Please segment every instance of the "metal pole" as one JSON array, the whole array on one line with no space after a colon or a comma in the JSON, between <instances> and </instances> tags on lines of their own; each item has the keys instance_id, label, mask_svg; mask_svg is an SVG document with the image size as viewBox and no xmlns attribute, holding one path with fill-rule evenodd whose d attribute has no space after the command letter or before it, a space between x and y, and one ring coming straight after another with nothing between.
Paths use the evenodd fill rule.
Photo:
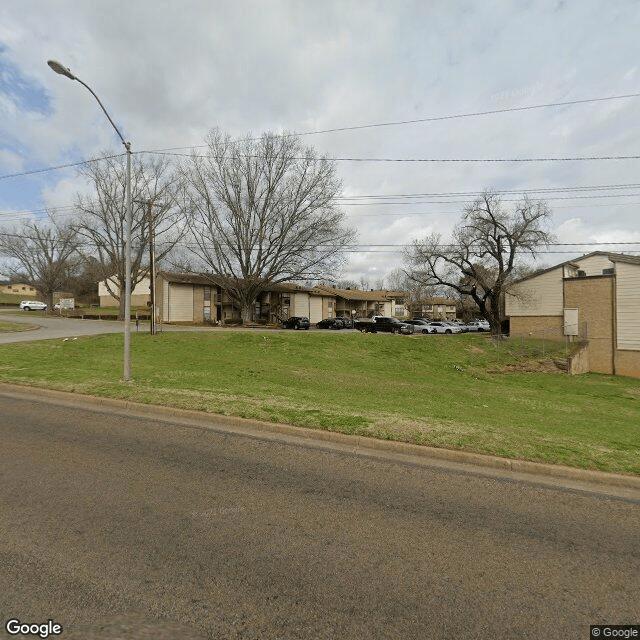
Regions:
<instances>
[{"instance_id":1,"label":"metal pole","mask_svg":"<svg viewBox=\"0 0 640 640\"><path fill-rule=\"evenodd\" d=\"M131 142L124 143L127 153L126 196L125 237L125 307L124 330L124 355L123 378L128 383L131 379L131 355L130 351L131 339L131 242L132 220L133 216L132 207L131 180Z\"/></svg>"},{"instance_id":2,"label":"metal pole","mask_svg":"<svg viewBox=\"0 0 640 640\"><path fill-rule=\"evenodd\" d=\"M55 72L81 84L93 95L125 147L127 155L126 194L125 233L125 307L124 330L124 368L123 377L126 382L131 381L131 360L130 356L131 326L130 320L131 310L131 235L133 214L132 207L131 182L131 143L125 141L122 135L97 95L86 83L76 76L66 67L56 60L48 60L47 64Z\"/></svg>"},{"instance_id":3,"label":"metal pole","mask_svg":"<svg viewBox=\"0 0 640 640\"><path fill-rule=\"evenodd\" d=\"M148 200L149 232L150 264L150 292L151 312L150 331L151 335L156 335L155 320L155 310L156 306L155 301L155 256L154 239L153 208L153 200Z\"/></svg>"}]
</instances>

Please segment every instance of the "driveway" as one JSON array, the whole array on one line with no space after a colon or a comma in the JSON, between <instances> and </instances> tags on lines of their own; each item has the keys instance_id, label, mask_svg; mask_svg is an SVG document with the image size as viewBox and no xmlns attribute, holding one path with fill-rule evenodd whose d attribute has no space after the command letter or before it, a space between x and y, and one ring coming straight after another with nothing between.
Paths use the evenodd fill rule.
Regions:
<instances>
[{"instance_id":1,"label":"driveway","mask_svg":"<svg viewBox=\"0 0 640 640\"><path fill-rule=\"evenodd\" d=\"M25 325L25 331L18 331L0 332L0 344L50 339L63 339L61 338L123 332L123 321L89 320L48 316L23 315L15 312L0 312L0 320ZM148 329L148 323L140 324L140 331ZM132 331L136 331L135 322L132 326Z\"/></svg>"},{"instance_id":2,"label":"driveway","mask_svg":"<svg viewBox=\"0 0 640 640\"><path fill-rule=\"evenodd\" d=\"M113 333L124 333L123 321L94 320L58 317L47 315L28 315L14 311L0 311L0 321L24 324L26 331L18 331L0 332L0 344L51 339L59 339L72 337ZM158 332L175 331L205 332L237 330L241 331L254 330L274 332L284 331L291 332L290 330L278 329L263 327L257 329L240 327L182 326L162 325L157 328ZM138 328L132 321L132 332L149 332L149 322L140 322ZM332 331L327 333L341 333L345 331L356 332L355 328L350 330Z\"/></svg>"}]
</instances>

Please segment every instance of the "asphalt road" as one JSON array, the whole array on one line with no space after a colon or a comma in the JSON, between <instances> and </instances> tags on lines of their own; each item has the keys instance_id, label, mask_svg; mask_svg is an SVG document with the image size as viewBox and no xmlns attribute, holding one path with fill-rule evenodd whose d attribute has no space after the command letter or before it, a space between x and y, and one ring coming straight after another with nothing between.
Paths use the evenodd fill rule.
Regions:
<instances>
[{"instance_id":1,"label":"asphalt road","mask_svg":"<svg viewBox=\"0 0 640 640\"><path fill-rule=\"evenodd\" d=\"M232 638L377 639L445 638L518 639L589 638L589 624L640 623L640 501L407 462L368 458L326 448L230 433L129 415L124 411L62 406L34 397L26 400L0 389L0 617L34 623L54 622L63 626L63 640Z\"/></svg>"},{"instance_id":2,"label":"asphalt road","mask_svg":"<svg viewBox=\"0 0 640 640\"><path fill-rule=\"evenodd\" d=\"M96 320L87 320L31 314L25 314L21 312L0 312L0 320L8 322L24 324L28 330L22 331L0 332L0 344L49 339L123 332L123 323L118 321Z\"/></svg>"},{"instance_id":3,"label":"asphalt road","mask_svg":"<svg viewBox=\"0 0 640 640\"><path fill-rule=\"evenodd\" d=\"M26 331L14 331L0 332L0 344L50 339L59 339L113 333L124 333L123 321L109 320L95 320L58 317L52 315L38 314L25 314L19 311L5 312L0 312L0 320L25 325ZM206 327L161 325L158 331L221 331L224 329L217 327ZM140 322L138 327L133 320L131 331L149 332L149 322Z\"/></svg>"}]
</instances>

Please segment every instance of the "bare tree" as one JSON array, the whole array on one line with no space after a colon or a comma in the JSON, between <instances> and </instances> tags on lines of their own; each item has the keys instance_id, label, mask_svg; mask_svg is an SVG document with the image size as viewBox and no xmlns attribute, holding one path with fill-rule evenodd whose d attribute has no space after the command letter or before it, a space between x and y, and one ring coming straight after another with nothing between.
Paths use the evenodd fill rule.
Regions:
<instances>
[{"instance_id":1,"label":"bare tree","mask_svg":"<svg viewBox=\"0 0 640 640\"><path fill-rule=\"evenodd\" d=\"M12 278L19 279L32 286L44 297L50 310L54 305L54 292L64 289L80 262L79 248L80 240L74 228L67 223L57 222L50 214L47 220L25 222L20 226L0 233L0 252L9 259L3 267Z\"/></svg>"},{"instance_id":2,"label":"bare tree","mask_svg":"<svg viewBox=\"0 0 640 640\"><path fill-rule=\"evenodd\" d=\"M82 166L80 173L94 186L95 192L91 197L80 194L76 198L80 216L77 228L87 246L87 251L98 259L109 294L119 301L119 317L124 318L125 262L126 165L124 156L118 156L102 160L89 162ZM184 235L186 222L182 209L182 197L184 193L179 174L165 157L149 158L134 156L131 173L133 209L131 238L132 250L131 273L131 290L149 273L149 200L153 219L156 260L161 261Z\"/></svg>"},{"instance_id":3,"label":"bare tree","mask_svg":"<svg viewBox=\"0 0 640 640\"><path fill-rule=\"evenodd\" d=\"M332 283L325 283L328 284L335 284L336 288L345 290L350 289L356 290L360 289L361 284L353 280L346 279L342 279Z\"/></svg>"},{"instance_id":4,"label":"bare tree","mask_svg":"<svg viewBox=\"0 0 640 640\"><path fill-rule=\"evenodd\" d=\"M229 277L229 293L240 307L243 320L249 320L254 302L259 293L270 284L290 280L317 280L329 276L339 268L343 260L344 250L354 238L354 232L344 227L344 215L335 203L341 189L334 163L325 158L319 158L312 148L304 148L295 136L266 133L258 139L247 138L237 141L215 129L207 136L208 152L204 157L194 154L182 169L189 186L193 251L213 273Z\"/></svg>"},{"instance_id":5,"label":"bare tree","mask_svg":"<svg viewBox=\"0 0 640 640\"><path fill-rule=\"evenodd\" d=\"M390 272L385 276L385 280L388 289L396 291L408 291L413 289L416 287L416 283L410 278L404 270L400 268L396 268Z\"/></svg>"},{"instance_id":6,"label":"bare tree","mask_svg":"<svg viewBox=\"0 0 640 640\"><path fill-rule=\"evenodd\" d=\"M500 334L502 320L501 305L503 296L514 280L520 260L527 256L534 258L538 249L551 241L551 236L545 228L551 214L547 204L541 201L532 201L525 197L510 210L506 209L499 195L487 190L483 195L466 207L462 219L455 228L450 244L443 244L440 234L433 234L422 240L416 240L405 249L405 258L409 267L408 271L414 281L423 285L443 286L473 300L489 323L493 334Z\"/></svg>"}]
</instances>

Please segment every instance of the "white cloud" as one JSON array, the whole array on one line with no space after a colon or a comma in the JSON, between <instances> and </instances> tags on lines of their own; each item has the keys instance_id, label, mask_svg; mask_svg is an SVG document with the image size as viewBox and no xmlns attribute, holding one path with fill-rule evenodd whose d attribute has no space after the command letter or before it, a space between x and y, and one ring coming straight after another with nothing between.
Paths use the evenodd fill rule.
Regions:
<instances>
[{"instance_id":1,"label":"white cloud","mask_svg":"<svg viewBox=\"0 0 640 640\"><path fill-rule=\"evenodd\" d=\"M94 89L135 151L201 144L207 131L217 125L235 135L282 129L302 131L493 110L637 92L640 15L633 0L606 5L590 0L578 3L509 3L499 0L480 3L377 2L361 0L302 3L291 0L219 0L82 2L78 0L7 0L0 9L0 131L0 174L87 158L121 144L92 96L79 84L52 73L45 60L56 57ZM310 136L304 140L329 156L393 158L517 158L546 156L635 155L640 148L636 114L640 97L621 100ZM519 189L636 183L638 160L558 163L339 163L345 195L470 192L488 187ZM432 197L420 206L394 205L363 207L345 207L360 230L361 244L401 244L435 229L447 236L463 207L459 197L451 205ZM635 239L638 207L618 205L633 198L586 199L550 200L558 234L592 243L608 234ZM16 181L2 196L7 205L19 209L72 199L77 183L69 172ZM364 253L352 255L349 274L391 271L399 264L399 253ZM44 93L49 101L46 109L36 105Z\"/></svg>"}]
</instances>

